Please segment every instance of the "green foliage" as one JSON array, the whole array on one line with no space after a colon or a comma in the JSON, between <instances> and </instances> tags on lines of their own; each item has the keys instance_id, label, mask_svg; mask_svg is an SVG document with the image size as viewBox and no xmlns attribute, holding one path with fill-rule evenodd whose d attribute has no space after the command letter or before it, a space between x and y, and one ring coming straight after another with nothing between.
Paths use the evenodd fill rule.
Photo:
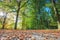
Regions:
<instances>
[{"instance_id":1,"label":"green foliage","mask_svg":"<svg viewBox=\"0 0 60 40\"><path fill-rule=\"evenodd\" d=\"M51 1L49 3L46 2L46 0L21 0L20 10L19 10L19 14L18 14L19 16L18 16L18 22L17 23L18 25L17 25L17 29L23 29L24 30L24 29L27 30L28 28L29 30L33 30L33 29L37 30L37 29L52 29L53 28L54 29L54 28L57 28L57 18L56 15L54 14L54 10L53 11L52 2ZM16 21L15 18L14 18L16 15L17 14L17 11L19 7L18 7L18 3L17 0L12 0L11 2L10 1L6 1L7 0L0 2L0 8L3 9L2 11L4 10L4 12L6 12L7 14L10 14L6 16L9 16L9 18L6 19L6 24L5 24L5 27L6 29L14 29L15 22ZM2 26L2 23L0 22L0 27ZM20 20L22 20L21 22ZM54 27L51 27L54 26ZM10 15L10 16L9 15ZM9 21L10 21L10 22ZM9 22L9 23L8 23Z\"/></svg>"}]
</instances>

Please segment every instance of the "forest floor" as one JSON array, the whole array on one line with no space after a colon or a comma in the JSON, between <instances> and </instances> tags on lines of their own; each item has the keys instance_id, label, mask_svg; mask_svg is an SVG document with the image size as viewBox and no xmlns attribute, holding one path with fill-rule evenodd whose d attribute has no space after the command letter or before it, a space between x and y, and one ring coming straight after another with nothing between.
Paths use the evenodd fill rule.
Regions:
<instances>
[{"instance_id":1,"label":"forest floor","mask_svg":"<svg viewBox=\"0 0 60 40\"><path fill-rule=\"evenodd\" d=\"M0 30L0 40L60 40L60 30Z\"/></svg>"}]
</instances>

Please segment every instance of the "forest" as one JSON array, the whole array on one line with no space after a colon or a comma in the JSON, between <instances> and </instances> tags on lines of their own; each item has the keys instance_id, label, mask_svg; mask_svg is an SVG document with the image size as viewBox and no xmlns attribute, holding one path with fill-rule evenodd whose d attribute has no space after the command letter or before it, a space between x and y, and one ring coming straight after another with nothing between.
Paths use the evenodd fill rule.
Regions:
<instances>
[{"instance_id":1,"label":"forest","mask_svg":"<svg viewBox=\"0 0 60 40\"><path fill-rule=\"evenodd\" d=\"M56 29L60 29L60 2L59 4L60 0L0 0L0 29L12 29L25 30L43 30Z\"/></svg>"}]
</instances>

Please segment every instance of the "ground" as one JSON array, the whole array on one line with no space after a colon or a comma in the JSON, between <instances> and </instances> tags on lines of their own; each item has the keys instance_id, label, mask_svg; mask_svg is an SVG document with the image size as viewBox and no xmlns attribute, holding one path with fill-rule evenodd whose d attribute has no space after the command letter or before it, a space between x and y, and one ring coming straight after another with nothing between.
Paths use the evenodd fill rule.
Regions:
<instances>
[{"instance_id":1,"label":"ground","mask_svg":"<svg viewBox=\"0 0 60 40\"><path fill-rule=\"evenodd\" d=\"M60 40L60 30L0 30L0 40Z\"/></svg>"}]
</instances>

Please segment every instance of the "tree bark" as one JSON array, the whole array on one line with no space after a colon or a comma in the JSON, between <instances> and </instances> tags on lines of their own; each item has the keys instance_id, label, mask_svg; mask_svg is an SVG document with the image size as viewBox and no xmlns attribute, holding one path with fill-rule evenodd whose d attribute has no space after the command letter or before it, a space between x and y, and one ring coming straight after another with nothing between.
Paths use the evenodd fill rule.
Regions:
<instances>
[{"instance_id":1,"label":"tree bark","mask_svg":"<svg viewBox=\"0 0 60 40\"><path fill-rule=\"evenodd\" d=\"M52 0L52 4L54 9L55 15L56 17L57 15L57 19L58 29L60 29L60 14L59 14L57 9L55 5L56 5L56 2L53 0Z\"/></svg>"},{"instance_id":2,"label":"tree bark","mask_svg":"<svg viewBox=\"0 0 60 40\"><path fill-rule=\"evenodd\" d=\"M58 25L58 29L60 29L60 22L58 21L57 20Z\"/></svg>"},{"instance_id":3,"label":"tree bark","mask_svg":"<svg viewBox=\"0 0 60 40\"><path fill-rule=\"evenodd\" d=\"M18 2L18 6L16 18L15 25L14 29L17 29L18 18L20 9L21 2L22 1Z\"/></svg>"},{"instance_id":4,"label":"tree bark","mask_svg":"<svg viewBox=\"0 0 60 40\"><path fill-rule=\"evenodd\" d=\"M7 14L6 12L3 22L2 29L4 29L6 21L7 15Z\"/></svg>"}]
</instances>

